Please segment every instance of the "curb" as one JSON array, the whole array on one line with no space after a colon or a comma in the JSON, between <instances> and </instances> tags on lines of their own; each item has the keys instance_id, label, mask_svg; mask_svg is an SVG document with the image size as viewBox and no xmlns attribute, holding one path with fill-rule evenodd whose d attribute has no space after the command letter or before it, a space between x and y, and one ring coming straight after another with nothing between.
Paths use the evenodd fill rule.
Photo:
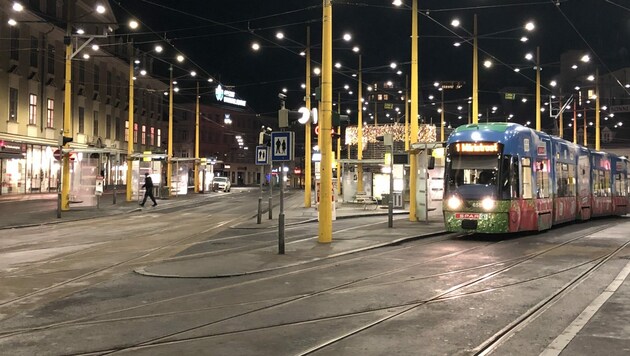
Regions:
<instances>
[{"instance_id":1,"label":"curb","mask_svg":"<svg viewBox=\"0 0 630 356\"><path fill-rule=\"evenodd\" d=\"M147 267L142 267L134 269L134 273L145 277L162 278L191 279L211 279L226 278L250 275L260 273L273 271L302 265L310 263L347 255L378 248L399 244L403 242L416 240L418 239L449 234L446 230L441 230L424 234L399 238L388 242L384 242L370 246L355 249L337 253L328 256L311 259L304 261L296 262L281 266L257 270L242 272L227 274L222 274L203 276L185 276L173 274L159 274L150 272L145 269Z\"/></svg>"}]
</instances>

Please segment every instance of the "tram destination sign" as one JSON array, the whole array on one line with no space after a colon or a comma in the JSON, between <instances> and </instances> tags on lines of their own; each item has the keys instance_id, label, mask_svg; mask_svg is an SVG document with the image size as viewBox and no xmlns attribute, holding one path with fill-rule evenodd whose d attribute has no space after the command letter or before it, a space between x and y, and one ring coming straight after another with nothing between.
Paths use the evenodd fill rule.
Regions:
<instances>
[{"instance_id":1,"label":"tram destination sign","mask_svg":"<svg viewBox=\"0 0 630 356\"><path fill-rule=\"evenodd\" d=\"M495 142L459 142L455 144L455 151L460 154L495 154L500 152L500 144Z\"/></svg>"}]
</instances>

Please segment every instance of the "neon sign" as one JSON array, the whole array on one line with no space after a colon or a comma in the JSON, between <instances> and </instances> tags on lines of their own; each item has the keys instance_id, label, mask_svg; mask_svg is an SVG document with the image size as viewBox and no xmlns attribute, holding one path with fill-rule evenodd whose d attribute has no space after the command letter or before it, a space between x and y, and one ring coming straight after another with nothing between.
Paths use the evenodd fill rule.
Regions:
<instances>
[{"instance_id":1,"label":"neon sign","mask_svg":"<svg viewBox=\"0 0 630 356\"><path fill-rule=\"evenodd\" d=\"M499 143L456 143L455 146L456 152L461 153L483 153L490 154L499 152Z\"/></svg>"},{"instance_id":2,"label":"neon sign","mask_svg":"<svg viewBox=\"0 0 630 356\"><path fill-rule=\"evenodd\" d=\"M218 85L215 90L215 96L218 101L220 101L231 104L239 106L246 106L246 102L245 100L237 99L236 97L236 93L233 91L225 89L220 85Z\"/></svg>"}]
</instances>

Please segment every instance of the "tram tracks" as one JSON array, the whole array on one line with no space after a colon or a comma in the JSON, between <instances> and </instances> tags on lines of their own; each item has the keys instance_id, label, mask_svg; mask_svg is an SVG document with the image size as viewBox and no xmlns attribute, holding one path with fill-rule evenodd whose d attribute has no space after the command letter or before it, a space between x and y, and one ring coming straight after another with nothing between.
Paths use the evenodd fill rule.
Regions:
<instances>
[{"instance_id":1,"label":"tram tracks","mask_svg":"<svg viewBox=\"0 0 630 356\"><path fill-rule=\"evenodd\" d=\"M254 313L275 308L336 290L359 282L353 281L298 297L294 299L238 315L234 315L224 319L198 325L150 340L132 346L95 351L94 352L100 354L115 353L119 351L147 349L175 343L188 342L211 337L243 333L244 332L270 329L320 321L333 318L346 317L395 308L402 309L397 312L363 325L353 330L321 343L299 354L306 355L326 348L336 343L351 337L371 328L404 315L426 304L449 300L455 297L460 297L464 295L450 296L452 294L491 279L515 267L542 255L592 234L597 231L590 231L577 237L530 255L526 258L516 261L496 270L470 280L462 282L428 298L397 305L390 305L380 308L364 309L358 312L321 317L278 324L241 329L222 333L216 333L209 335L186 337L180 337L184 334L215 324ZM623 247L607 254L609 259ZM478 290L470 293L470 295L483 292ZM373 278L373 275L365 278Z\"/></svg>"}]
</instances>

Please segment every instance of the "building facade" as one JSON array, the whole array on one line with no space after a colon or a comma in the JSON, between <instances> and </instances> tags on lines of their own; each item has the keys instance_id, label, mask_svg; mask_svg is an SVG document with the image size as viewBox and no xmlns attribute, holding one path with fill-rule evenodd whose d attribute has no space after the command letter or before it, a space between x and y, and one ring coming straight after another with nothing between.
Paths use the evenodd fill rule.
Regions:
<instances>
[{"instance_id":1,"label":"building facade","mask_svg":"<svg viewBox=\"0 0 630 356\"><path fill-rule=\"evenodd\" d=\"M0 194L24 194L55 191L59 188L60 165L55 153L59 148L64 122L64 96L66 84L66 41L72 41L74 55L71 61L71 109L70 116L72 141L70 147L77 150L76 161L85 156L98 156L101 172L107 184L124 184L127 166L128 139L132 139L134 152L164 152L167 138L165 113L168 106L163 95L169 86L158 80L139 76L134 82L135 90L134 101L130 104L129 81L131 71L137 70L141 64L130 65L130 61L135 61L133 48L122 38L115 35L116 21L109 8L102 14L92 10L97 5L97 1L63 1L51 0L29 1L19 13L13 10L13 2L1 0L0 52L7 54L0 57L0 109L4 117L0 122ZM131 106L135 123L130 127L128 118ZM66 35L68 27L73 28L71 37ZM67 27L69 18L78 20ZM66 7L70 2L74 6L69 12ZM88 41L92 41L80 51L81 45ZM9 19L16 21L13 26L8 25ZM85 32L82 36L76 32L79 28Z\"/></svg>"}]
</instances>

